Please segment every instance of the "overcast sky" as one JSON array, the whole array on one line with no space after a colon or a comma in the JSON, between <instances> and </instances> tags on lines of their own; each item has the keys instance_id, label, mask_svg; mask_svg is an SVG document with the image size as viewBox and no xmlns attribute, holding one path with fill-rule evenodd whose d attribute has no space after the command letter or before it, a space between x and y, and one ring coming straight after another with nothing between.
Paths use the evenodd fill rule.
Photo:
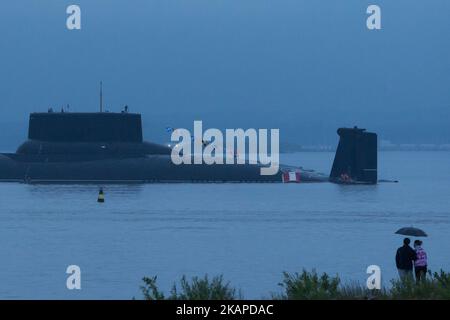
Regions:
<instances>
[{"instance_id":1,"label":"overcast sky","mask_svg":"<svg viewBox=\"0 0 450 320\"><path fill-rule=\"evenodd\" d=\"M450 0L371 0L132 0L13 0L0 3L0 100L2 133L0 137L0 150L10 149L26 138L28 113L69 104L72 111L98 111L98 82L103 79L105 103L110 111L119 111L125 103L134 111L143 113L146 140L168 141L165 125L192 128L193 120L203 120L205 127L234 128L239 127L280 128L281 140L305 143L335 143L337 127L357 125L378 132L380 136L398 142L425 142L450 143ZM379 4L382 10L382 31L369 31L366 27L366 10L369 4ZM82 9L82 30L69 31L66 27L66 7L77 3Z\"/></svg>"}]
</instances>

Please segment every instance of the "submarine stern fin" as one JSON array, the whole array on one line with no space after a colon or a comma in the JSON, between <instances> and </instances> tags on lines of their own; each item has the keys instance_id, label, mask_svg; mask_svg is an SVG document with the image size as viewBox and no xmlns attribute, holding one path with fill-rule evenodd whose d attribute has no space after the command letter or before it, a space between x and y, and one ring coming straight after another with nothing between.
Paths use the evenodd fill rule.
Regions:
<instances>
[{"instance_id":1,"label":"submarine stern fin","mask_svg":"<svg viewBox=\"0 0 450 320\"><path fill-rule=\"evenodd\" d=\"M340 137L329 179L332 182L342 184L377 184L377 134L365 131L365 129L355 128L340 128L336 131Z\"/></svg>"}]
</instances>

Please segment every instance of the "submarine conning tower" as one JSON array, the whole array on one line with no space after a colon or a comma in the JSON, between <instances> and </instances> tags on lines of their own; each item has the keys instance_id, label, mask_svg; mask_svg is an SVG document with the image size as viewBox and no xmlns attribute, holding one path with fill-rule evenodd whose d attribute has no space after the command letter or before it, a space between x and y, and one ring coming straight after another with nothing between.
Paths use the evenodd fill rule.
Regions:
<instances>
[{"instance_id":1,"label":"submarine conning tower","mask_svg":"<svg viewBox=\"0 0 450 320\"><path fill-rule=\"evenodd\" d=\"M78 154L91 155L112 155L121 156L155 154L170 154L170 149L164 146L143 141L141 114L124 112L119 113L105 112L84 113L66 112L47 112L45 113L31 113L29 119L28 140L17 149L17 154L64 155Z\"/></svg>"},{"instance_id":2,"label":"submarine conning tower","mask_svg":"<svg viewBox=\"0 0 450 320\"><path fill-rule=\"evenodd\" d=\"M348 184L358 183L369 184L377 184L377 134L365 130L357 127L351 128L339 128L337 132L340 138L338 146L330 175L330 179L332 182Z\"/></svg>"},{"instance_id":3,"label":"submarine conning tower","mask_svg":"<svg viewBox=\"0 0 450 320\"><path fill-rule=\"evenodd\" d=\"M123 113L111 113L107 112L89 113L47 112L49 113L34 113L30 114L29 123L28 139L33 140L59 142L122 142L139 143L143 142L141 119L141 114Z\"/></svg>"}]
</instances>

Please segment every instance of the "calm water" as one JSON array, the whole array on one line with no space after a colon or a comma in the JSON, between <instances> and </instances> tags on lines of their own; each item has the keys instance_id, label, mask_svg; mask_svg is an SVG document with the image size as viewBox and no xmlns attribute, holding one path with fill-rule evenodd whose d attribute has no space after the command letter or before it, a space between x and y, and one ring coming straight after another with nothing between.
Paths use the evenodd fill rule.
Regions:
<instances>
[{"instance_id":1,"label":"calm water","mask_svg":"<svg viewBox=\"0 0 450 320\"><path fill-rule=\"evenodd\" d=\"M161 288L166 290L182 275L221 274L242 290L245 298L261 298L279 290L277 286L283 271L295 272L304 268L340 274L345 281L366 282L366 266L377 263L382 269L384 285L395 276L394 254L402 239L393 233L400 227L414 225L427 231L430 237L425 239L424 246L428 251L431 269L450 269L450 152L387 152L379 154L380 178L398 179L400 184L385 183L374 186L342 186L329 184L167 184L105 186L106 204L96 203L98 186L0 184L0 298L112 298L127 299L140 296L139 287L143 276L157 275ZM328 173L333 157L333 153L304 153L283 155L283 163L301 165ZM67 291L65 269L72 264L80 265L82 273L82 291Z\"/></svg>"}]
</instances>

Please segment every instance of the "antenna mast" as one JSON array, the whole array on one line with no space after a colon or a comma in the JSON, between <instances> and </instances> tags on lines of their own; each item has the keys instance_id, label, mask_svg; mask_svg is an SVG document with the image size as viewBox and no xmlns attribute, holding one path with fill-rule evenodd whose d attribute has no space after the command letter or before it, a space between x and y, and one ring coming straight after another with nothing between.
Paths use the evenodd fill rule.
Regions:
<instances>
[{"instance_id":1,"label":"antenna mast","mask_svg":"<svg viewBox=\"0 0 450 320\"><path fill-rule=\"evenodd\" d=\"M104 112L103 111L103 101L102 86L102 81L100 81L100 113Z\"/></svg>"}]
</instances>

